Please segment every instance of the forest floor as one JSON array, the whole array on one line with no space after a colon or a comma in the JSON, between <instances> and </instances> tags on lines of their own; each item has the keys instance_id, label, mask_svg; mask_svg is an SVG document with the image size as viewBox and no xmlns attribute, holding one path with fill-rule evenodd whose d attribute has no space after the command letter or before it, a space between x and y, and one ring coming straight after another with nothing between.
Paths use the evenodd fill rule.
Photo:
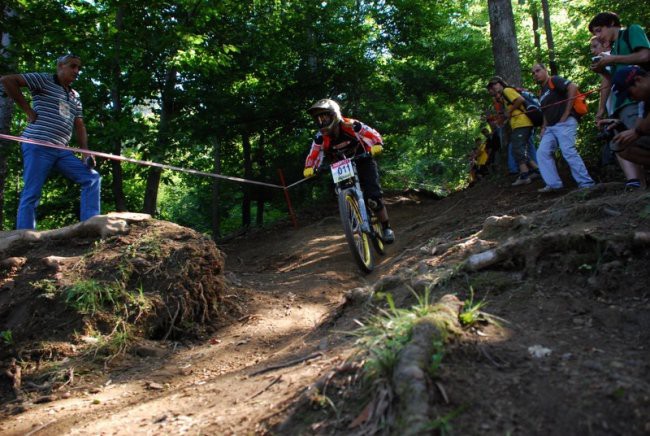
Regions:
<instances>
[{"instance_id":1,"label":"forest floor","mask_svg":"<svg viewBox=\"0 0 650 436\"><path fill-rule=\"evenodd\" d=\"M238 312L224 325L191 341L149 341L97 366L68 355L60 360L77 365L75 380L69 377L54 390L39 391L35 379L45 366L23 370L23 387L31 379L32 392L18 401L10 397L5 379L0 415L0 435L119 434L363 434L364 406L370 401L358 382L334 384L320 403L300 402L308 388L341 367L359 352L352 333L374 310L354 295L369 295L374 291L392 292L399 307L417 304L407 287L420 291L429 286L435 298L447 294L483 302L481 309L499 322L479 323L448 342L431 390L438 392L431 421L452 434L619 435L650 434L650 260L647 237L650 230L650 192L624 192L623 183L605 183L588 190L567 189L549 194L538 194L541 182L514 188L507 177L489 177L472 187L439 200L415 193L388 196L388 208L397 238L371 275L362 274L354 263L344 239L333 202L330 215L311 220L301 216L298 230L288 226L256 231L218 247L225 255L226 297L237 301ZM496 261L471 269L460 266L474 254L498 247Z\"/></svg>"}]
</instances>

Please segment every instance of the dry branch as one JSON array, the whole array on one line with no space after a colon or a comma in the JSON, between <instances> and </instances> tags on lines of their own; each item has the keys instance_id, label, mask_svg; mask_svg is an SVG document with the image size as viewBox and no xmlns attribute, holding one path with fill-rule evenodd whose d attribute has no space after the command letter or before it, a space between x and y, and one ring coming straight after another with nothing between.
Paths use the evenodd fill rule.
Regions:
<instances>
[{"instance_id":1,"label":"dry branch","mask_svg":"<svg viewBox=\"0 0 650 436\"><path fill-rule=\"evenodd\" d=\"M323 356L323 352L316 352L309 355L299 358L290 361L282 364L275 365L258 370L250 374L250 376L254 376L275 370L284 368L296 365L304 362L310 360Z\"/></svg>"}]
</instances>

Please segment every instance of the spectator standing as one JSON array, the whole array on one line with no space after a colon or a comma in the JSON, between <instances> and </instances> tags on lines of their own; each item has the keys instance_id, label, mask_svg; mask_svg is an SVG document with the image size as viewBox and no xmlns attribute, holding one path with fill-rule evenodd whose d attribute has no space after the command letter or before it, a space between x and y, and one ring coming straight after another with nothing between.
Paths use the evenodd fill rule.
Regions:
<instances>
[{"instance_id":1,"label":"spectator standing","mask_svg":"<svg viewBox=\"0 0 650 436\"><path fill-rule=\"evenodd\" d=\"M609 83L612 67L608 65L603 73L598 73L601 77L601 84L599 106L595 118L599 120L612 117L614 113L614 104ZM590 50L593 56L592 59L595 60L603 56L609 56L611 53L611 47L609 42L603 43L597 36L593 36L590 40ZM609 141L604 141L601 151L601 156L600 163L604 166L613 165L616 161L615 155L611 150L609 146Z\"/></svg>"},{"instance_id":2,"label":"spectator standing","mask_svg":"<svg viewBox=\"0 0 650 436\"><path fill-rule=\"evenodd\" d=\"M611 46L610 56L606 55L592 64L592 70L601 73L607 74L605 67L611 66L612 70L607 79L603 80L603 87L609 88L611 84L611 76L627 65L647 65L650 61L650 44L643 28L635 23L623 29L618 15L612 12L603 12L596 15L589 24L589 31L601 41L605 46L608 42ZM618 98L614 100L614 118L620 120L628 130L634 128L638 120L642 115L639 104L627 98ZM626 159L619 153L617 158L627 179L626 186L632 189L646 187L645 173L643 167ZM602 119L597 121L599 126L603 125Z\"/></svg>"},{"instance_id":3,"label":"spectator standing","mask_svg":"<svg viewBox=\"0 0 650 436\"><path fill-rule=\"evenodd\" d=\"M547 185L538 192L549 192L563 188L563 183L558 174L554 154L558 147L569 166L573 177L580 188L590 187L595 184L588 172L584 163L575 146L578 123L578 116L573 109L573 103L577 94L577 86L570 81L559 76L550 76L544 64L538 63L533 66L532 71L535 80L541 86L540 101L544 117L541 133L541 138L537 155L541 175Z\"/></svg>"},{"instance_id":4,"label":"spectator standing","mask_svg":"<svg viewBox=\"0 0 650 436\"><path fill-rule=\"evenodd\" d=\"M489 157L487 150L487 142L483 140L479 137L475 138L475 147L472 153L475 173L477 175L476 179L480 179L488 174L488 170L487 165Z\"/></svg>"},{"instance_id":5,"label":"spectator standing","mask_svg":"<svg viewBox=\"0 0 650 436\"><path fill-rule=\"evenodd\" d=\"M499 101L506 106L505 114L510 123L511 131L510 140L512 147L512 151L519 170L519 175L512 185L517 186L531 183L532 179L539 177L539 170L536 163L531 160L528 151L528 142L532 134L534 125L525 112L524 99L516 90L508 85L501 77L496 76L491 78L486 87L491 96Z\"/></svg>"},{"instance_id":6,"label":"spectator standing","mask_svg":"<svg viewBox=\"0 0 650 436\"><path fill-rule=\"evenodd\" d=\"M507 120L505 116L505 110L504 105L501 100L493 97L492 102L495 112L494 114L490 114L485 117L486 120L492 129L493 135L498 143L500 149L502 144L506 146L505 149L506 155L507 167L509 174L519 174L519 169L512 152L512 145L510 141L510 133L507 129L506 124ZM532 133L528 142L528 155L531 161L536 163L536 150Z\"/></svg>"},{"instance_id":7,"label":"spectator standing","mask_svg":"<svg viewBox=\"0 0 650 436\"><path fill-rule=\"evenodd\" d=\"M598 119L607 118L614 113L614 104L611 92L610 86L601 87L599 105L595 118ZM593 35L590 41L590 50L593 56L592 59L595 63L600 58L611 55L611 47L609 41L601 41L599 37ZM609 79L611 76L613 66L609 65L605 67L603 72L598 73L603 80L607 80L607 84L609 84Z\"/></svg>"},{"instance_id":8,"label":"spectator standing","mask_svg":"<svg viewBox=\"0 0 650 436\"><path fill-rule=\"evenodd\" d=\"M493 166L496 160L496 155L500 149L500 142L495 132L491 132L488 127L481 128L481 132L485 139L485 149L488 156L486 164L489 166Z\"/></svg>"},{"instance_id":9,"label":"spectator standing","mask_svg":"<svg viewBox=\"0 0 650 436\"><path fill-rule=\"evenodd\" d=\"M22 135L24 138L45 141L62 146L67 146L74 130L77 143L80 148L87 149L87 134L82 115L82 105L79 94L70 86L77 78L81 69L81 59L72 53L57 58L57 73L28 73L3 76L1 80L6 92L27 115L28 124ZM40 201L43 186L51 170L55 169L71 180L81 185L81 201L80 220L85 220L100 213L100 175L93 169L95 160L90 156L84 157L86 163L75 156L72 152L23 142L21 146L24 168L23 172L24 186L20 198L17 220L17 229L36 229L36 209ZM31 92L33 107L29 105L21 91L24 86Z\"/></svg>"}]
</instances>

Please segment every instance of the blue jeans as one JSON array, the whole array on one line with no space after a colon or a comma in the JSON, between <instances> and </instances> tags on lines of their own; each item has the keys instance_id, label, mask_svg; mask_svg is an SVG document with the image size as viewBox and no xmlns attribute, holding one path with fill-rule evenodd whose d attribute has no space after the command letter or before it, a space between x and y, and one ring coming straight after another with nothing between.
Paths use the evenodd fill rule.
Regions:
<instances>
[{"instance_id":1,"label":"blue jeans","mask_svg":"<svg viewBox=\"0 0 650 436\"><path fill-rule=\"evenodd\" d=\"M542 177L548 186L555 189L561 188L563 184L558 174L554 154L558 147L569 166L573 177L579 187L586 187L593 186L595 183L588 173L585 165L575 146L578 123L574 117L569 117L565 122L546 127L544 134L541 139L537 155L540 172Z\"/></svg>"},{"instance_id":2,"label":"blue jeans","mask_svg":"<svg viewBox=\"0 0 650 436\"><path fill-rule=\"evenodd\" d=\"M24 171L23 177L24 187L20 197L17 218L17 229L36 229L36 208L40 201L42 188L50 172L53 168L71 180L81 185L81 200L80 217L82 221L100 213L100 195L101 177L98 172L90 169L70 151L62 150L26 143L21 143Z\"/></svg>"}]
</instances>

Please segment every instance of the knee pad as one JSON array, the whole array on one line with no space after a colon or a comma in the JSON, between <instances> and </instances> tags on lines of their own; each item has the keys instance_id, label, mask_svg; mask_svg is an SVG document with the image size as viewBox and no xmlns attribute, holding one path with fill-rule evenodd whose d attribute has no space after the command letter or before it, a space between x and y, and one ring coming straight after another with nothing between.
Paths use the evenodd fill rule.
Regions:
<instances>
[{"instance_id":1,"label":"knee pad","mask_svg":"<svg viewBox=\"0 0 650 436\"><path fill-rule=\"evenodd\" d=\"M379 198L368 198L367 201L368 206L371 210L375 212L379 212L383 207L383 203L381 199Z\"/></svg>"}]
</instances>

